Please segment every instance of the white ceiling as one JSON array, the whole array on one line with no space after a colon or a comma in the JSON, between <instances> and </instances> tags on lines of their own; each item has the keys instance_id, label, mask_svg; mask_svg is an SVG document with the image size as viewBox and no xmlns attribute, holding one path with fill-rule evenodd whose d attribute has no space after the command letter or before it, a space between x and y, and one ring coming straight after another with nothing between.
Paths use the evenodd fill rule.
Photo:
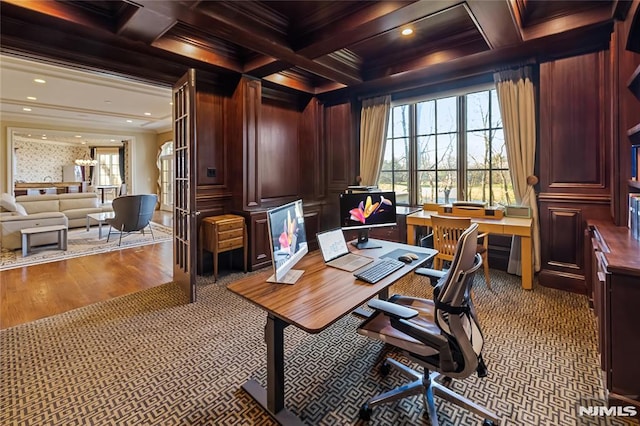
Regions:
<instances>
[{"instance_id":1,"label":"white ceiling","mask_svg":"<svg viewBox=\"0 0 640 426\"><path fill-rule=\"evenodd\" d=\"M171 88L150 85L102 73L90 72L37 62L7 55L0 55L0 112L3 121L16 121L29 123L30 128L13 136L21 139L42 141L42 134L46 134L46 140L70 143L85 143L91 145L106 145L123 139L122 132L149 132L158 133L171 130ZM89 133L81 131L51 131L52 126L83 129L95 129ZM43 85L33 81L38 78L45 80ZM109 131L120 131L111 135ZM32 110L25 112L24 107ZM35 97L36 101L27 98Z\"/></svg>"}]
</instances>

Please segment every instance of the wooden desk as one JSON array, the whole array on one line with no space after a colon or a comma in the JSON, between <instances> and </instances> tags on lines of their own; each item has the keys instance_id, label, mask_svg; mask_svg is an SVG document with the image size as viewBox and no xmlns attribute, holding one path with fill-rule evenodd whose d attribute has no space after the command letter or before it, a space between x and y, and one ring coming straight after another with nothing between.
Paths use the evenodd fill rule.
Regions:
<instances>
[{"instance_id":1,"label":"wooden desk","mask_svg":"<svg viewBox=\"0 0 640 426\"><path fill-rule=\"evenodd\" d=\"M388 296L388 287L436 254L435 250L408 246L403 244L375 240L381 244L383 248L352 251L371 257L378 257L397 249L428 254L423 262L414 262L405 266L384 279L373 285L355 279L352 273L325 266L319 250L306 255L294 268L306 271L294 285L266 283L266 279L271 275L271 271L245 278L228 285L228 289L268 312L265 329L265 339L267 347L267 387L266 391L256 380L250 380L241 386L247 392L281 424L303 424L300 420L285 408L284 399L284 328L291 324L310 333L319 333L337 321L377 295L385 300Z\"/></svg>"},{"instance_id":2,"label":"wooden desk","mask_svg":"<svg viewBox=\"0 0 640 426\"><path fill-rule=\"evenodd\" d=\"M517 236L521 237L522 269L522 275L521 280L523 289L532 290L533 280L532 231L532 218L526 218L504 217L500 219L471 218L473 223L478 223L478 228L479 232L486 232L490 234L499 234ZM431 215L438 212L422 210L407 216L407 244L411 245L415 245L415 226L431 226Z\"/></svg>"}]
</instances>

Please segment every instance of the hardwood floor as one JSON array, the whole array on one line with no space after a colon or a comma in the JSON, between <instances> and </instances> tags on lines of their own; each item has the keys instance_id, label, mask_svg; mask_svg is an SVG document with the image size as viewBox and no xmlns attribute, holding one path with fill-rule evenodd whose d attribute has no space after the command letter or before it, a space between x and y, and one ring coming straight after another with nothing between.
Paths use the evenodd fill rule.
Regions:
<instances>
[{"instance_id":1,"label":"hardwood floor","mask_svg":"<svg viewBox=\"0 0 640 426\"><path fill-rule=\"evenodd\" d=\"M107 300L170 282L173 274L173 262L172 241L151 245L115 251L4 271L0 271L0 330L61 313L94 303ZM172 214L165 212L156 212L153 221L168 226L172 226Z\"/></svg>"}]
</instances>

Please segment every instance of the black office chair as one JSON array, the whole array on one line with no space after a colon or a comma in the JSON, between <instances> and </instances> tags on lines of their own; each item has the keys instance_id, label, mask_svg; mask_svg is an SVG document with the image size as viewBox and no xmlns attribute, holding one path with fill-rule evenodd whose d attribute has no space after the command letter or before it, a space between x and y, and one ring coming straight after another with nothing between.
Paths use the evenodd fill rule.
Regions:
<instances>
[{"instance_id":1,"label":"black office chair","mask_svg":"<svg viewBox=\"0 0 640 426\"><path fill-rule=\"evenodd\" d=\"M482 265L481 255L476 253L477 243L477 224L472 224L460 237L450 268L439 281L434 290L434 300L395 295L387 301L375 299L370 301L369 306L376 310L359 328L359 333L402 349L405 354L424 368L423 375L390 358L383 362L381 372L386 375L392 367L415 381L410 384L369 399L360 410L360 419L369 420L372 413L372 407L412 395L423 394L432 425L439 425L434 400L434 394L467 409L483 417L485 426L495 424L500 420L495 414L447 388L445 384L453 378L459 379L466 378L476 371L479 377L486 377L487 371L481 355L483 339L470 294L474 274Z\"/></svg>"},{"instance_id":2,"label":"black office chair","mask_svg":"<svg viewBox=\"0 0 640 426\"><path fill-rule=\"evenodd\" d=\"M144 234L144 230L148 227L151 233L152 238L155 240L150 223L157 203L157 195L153 194L142 194L138 195L129 195L118 197L113 200L112 206L115 216L105 221L110 225L107 243L112 232L120 232L119 244L120 246L123 235L127 235L133 232L140 232Z\"/></svg>"}]
</instances>

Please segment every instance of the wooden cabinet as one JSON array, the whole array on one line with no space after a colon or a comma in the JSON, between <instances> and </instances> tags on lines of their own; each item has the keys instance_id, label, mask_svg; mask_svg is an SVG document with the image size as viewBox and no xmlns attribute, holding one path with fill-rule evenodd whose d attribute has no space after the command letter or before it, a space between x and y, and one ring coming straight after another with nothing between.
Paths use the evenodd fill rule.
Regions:
<instances>
[{"instance_id":1,"label":"wooden cabinet","mask_svg":"<svg viewBox=\"0 0 640 426\"><path fill-rule=\"evenodd\" d=\"M246 273L247 267L247 232L244 218L241 216L228 214L208 217L202 220L200 227L200 239L202 243L200 251L200 263L202 266L203 260L203 249L205 249L213 254L213 268L214 280L217 280L218 264L219 260L217 256L221 253L242 248L243 250L244 270Z\"/></svg>"},{"instance_id":2,"label":"wooden cabinet","mask_svg":"<svg viewBox=\"0 0 640 426\"><path fill-rule=\"evenodd\" d=\"M587 221L587 229L585 234L590 242L590 248L585 253L585 262L590 266L587 276L590 282L590 295L593 301L594 312L597 317L598 331L598 346L609 405L632 403L640 409L640 364L636 361L640 350L640 316L638 312L638 303L640 299L640 241L633 239L627 227L618 227L606 221Z\"/></svg>"}]
</instances>

